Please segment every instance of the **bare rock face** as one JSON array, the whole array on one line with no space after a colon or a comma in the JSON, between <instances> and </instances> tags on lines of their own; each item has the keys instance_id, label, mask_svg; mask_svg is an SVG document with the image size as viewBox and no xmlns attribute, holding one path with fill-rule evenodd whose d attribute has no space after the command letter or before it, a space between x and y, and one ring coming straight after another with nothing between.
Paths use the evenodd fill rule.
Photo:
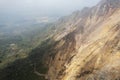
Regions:
<instances>
[{"instance_id":1,"label":"bare rock face","mask_svg":"<svg viewBox=\"0 0 120 80\"><path fill-rule=\"evenodd\" d=\"M55 31L51 38L45 41L38 47L31 52L30 56L24 59L15 61L15 62L6 68L2 70L0 70L0 80L120 80L120 0L102 0L100 3L95 6L91 8L86 7L83 10L74 12L70 15L62 18L57 22L55 23L54 27ZM0 63L2 62L1 60Z\"/></svg>"},{"instance_id":2,"label":"bare rock face","mask_svg":"<svg viewBox=\"0 0 120 80\"><path fill-rule=\"evenodd\" d=\"M56 51L54 56L55 57L49 60L48 59L49 67L47 75L50 80L119 80L120 78L120 17L120 0L102 0L100 3L95 6L91 8L86 8L81 11L74 12L72 15L68 16L68 17L64 24L65 28L64 32L60 32L53 37L54 40L59 42L54 46L54 51Z\"/></svg>"}]
</instances>

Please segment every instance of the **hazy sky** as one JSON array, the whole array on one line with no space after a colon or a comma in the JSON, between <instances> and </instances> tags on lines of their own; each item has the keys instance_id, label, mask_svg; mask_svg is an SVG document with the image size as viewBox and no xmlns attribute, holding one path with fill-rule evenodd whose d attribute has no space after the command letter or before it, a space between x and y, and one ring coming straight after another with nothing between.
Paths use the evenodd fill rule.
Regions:
<instances>
[{"instance_id":1,"label":"hazy sky","mask_svg":"<svg viewBox=\"0 0 120 80\"><path fill-rule=\"evenodd\" d=\"M98 3L101 0L0 0L0 16L4 16L2 15L7 16L5 15L14 16L16 15L17 16L61 16L69 14L76 10L80 10L82 8L86 6L92 6Z\"/></svg>"}]
</instances>

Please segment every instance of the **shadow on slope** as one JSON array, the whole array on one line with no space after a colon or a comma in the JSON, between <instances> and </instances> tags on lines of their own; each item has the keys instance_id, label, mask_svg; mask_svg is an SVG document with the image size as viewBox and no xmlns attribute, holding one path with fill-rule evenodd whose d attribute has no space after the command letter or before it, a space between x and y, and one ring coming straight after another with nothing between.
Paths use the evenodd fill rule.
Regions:
<instances>
[{"instance_id":1,"label":"shadow on slope","mask_svg":"<svg viewBox=\"0 0 120 80\"><path fill-rule=\"evenodd\" d=\"M43 59L44 54L48 52L53 47L55 43L53 40L49 39L43 42L42 43L40 46L32 50L29 57L28 58L16 60L15 62L11 63L5 68L0 70L0 80L46 80L44 76L42 76L36 75L34 70L36 70L34 69L38 70L38 72L42 74L46 74L46 73L48 69L44 64L43 62L45 61L42 61Z\"/></svg>"}]
</instances>

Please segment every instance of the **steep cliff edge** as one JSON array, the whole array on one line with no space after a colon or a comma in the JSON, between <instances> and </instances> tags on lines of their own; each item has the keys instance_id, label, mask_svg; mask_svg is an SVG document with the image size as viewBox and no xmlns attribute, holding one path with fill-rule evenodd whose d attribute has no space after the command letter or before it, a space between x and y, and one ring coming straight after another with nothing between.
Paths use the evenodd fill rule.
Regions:
<instances>
[{"instance_id":1,"label":"steep cliff edge","mask_svg":"<svg viewBox=\"0 0 120 80\"><path fill-rule=\"evenodd\" d=\"M38 47L31 51L30 55L27 58L19 60L16 61L4 69L0 70L0 80L119 80L120 78L120 17L120 0L102 0L100 3L95 6L91 8L86 7L83 10L74 12L70 15L60 19L54 26L55 30L51 37L45 41L40 45Z\"/></svg>"},{"instance_id":2,"label":"steep cliff edge","mask_svg":"<svg viewBox=\"0 0 120 80\"><path fill-rule=\"evenodd\" d=\"M120 79L120 69L119 71L120 64L119 59L120 61L120 18L119 20L120 14L120 8L119 3L120 5L120 0L102 0L100 3L95 6L91 8L86 8L81 11L78 11L72 14L70 19L71 21L67 20L66 24L70 24L69 26L65 26L67 27L71 26L72 31L70 30L63 32L61 30L61 34L55 36L55 39L59 40L59 42L55 47L56 52L54 58L48 62L49 64L48 76L50 79L51 80L102 80L115 80ZM68 31L68 35L67 33Z\"/></svg>"}]
</instances>

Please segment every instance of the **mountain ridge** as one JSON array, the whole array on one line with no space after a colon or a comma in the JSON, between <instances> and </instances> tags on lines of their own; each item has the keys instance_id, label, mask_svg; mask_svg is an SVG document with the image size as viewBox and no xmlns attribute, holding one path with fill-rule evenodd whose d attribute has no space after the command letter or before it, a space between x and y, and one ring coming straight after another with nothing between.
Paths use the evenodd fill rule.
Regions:
<instances>
[{"instance_id":1,"label":"mountain ridge","mask_svg":"<svg viewBox=\"0 0 120 80\"><path fill-rule=\"evenodd\" d=\"M84 80L87 78L89 78L89 75L92 75L92 77L90 76L92 80L97 79L99 80L102 77L106 80L109 79L114 79L112 75L111 78L109 78L111 73L108 70L108 73L104 73L104 71L100 73L97 73L93 75L94 70L94 64L96 69L96 65L99 66L103 65L105 63L100 63L101 60L105 61L104 56L107 55L111 55L109 51L109 50L113 50L115 46L113 48L109 48L110 45L118 44L117 48L118 46L119 48L119 43L120 35L119 37L120 31L120 29L119 24L120 20L118 17L120 16L119 14L120 10L118 7L114 7L112 8L108 6L105 9L103 5L107 5L110 3L106 0L104 3L96 4L98 5L92 8L86 10L88 10L89 11L84 10L82 11L83 13L83 16L78 10L78 12L73 14L77 15L75 14L79 15L76 17L76 15L73 20L77 20L78 21L76 24L74 23L71 25L73 26L77 25L77 27L73 27L76 29L69 33L72 33L70 34L73 39L74 40L75 38L75 41L73 42L67 41L67 42L75 44L74 46L71 46L75 49L69 52L65 52L66 53L64 54L61 53L65 53L63 52L59 53L59 51L56 56L56 57L53 62L54 66L58 66L59 67L61 66L58 70L59 71L53 70L57 68L57 67L50 69L48 75L55 71L57 71L56 72L53 76L53 79L51 75L50 78L52 80L58 79L56 80ZM63 68L63 70L65 70L61 73L61 77L60 74L57 78L57 74L62 71ZM64 57L63 60L59 61L58 58L61 58L59 57ZM64 36L68 37L66 38L69 39L70 39L69 34ZM118 0L116 0L118 4L120 3L120 1ZM103 46L106 46L106 50L102 49L105 47ZM101 75L103 74L107 76L106 77ZM82 17L77 17L80 15L82 15ZM90 46L94 48L93 49L91 48L89 49ZM115 53L118 53L119 55L119 50ZM100 54L100 52L104 53L106 54ZM113 44L111 41L112 38L113 40ZM118 75L118 73L115 73L113 74ZM85 48L88 51L84 51ZM113 37L110 39L109 36ZM119 77L117 77L115 78L119 79ZM63 56L58 56L58 55L62 55ZM72 34L73 35L75 36L72 37ZM117 65L115 68L117 69ZM117 38L114 37L118 36L117 37ZM67 45L70 46L70 44ZM108 60L110 58L109 56ZM58 62L59 64L59 65L57 64ZM87 67L87 66L89 66L91 67ZM105 2L107 1L108 3ZM62 34L63 36L63 31ZM114 42L115 39L115 44ZM88 56L88 61L87 59ZM80 61L78 62L75 61ZM78 65L79 67L76 66ZM55 77L56 74L56 79ZM66 59L65 57L66 55ZM94 58L95 56L95 60ZM93 61L92 59L93 57ZM85 14L84 12L85 11ZM113 35L114 34L116 35ZM105 38L106 37L108 38ZM99 47L96 47L97 46ZM105 52L102 52L103 51ZM100 57L101 56L103 57ZM73 62L70 62L71 61ZM68 62L70 63L67 63ZM107 63L106 64L107 66ZM85 65L86 64L86 67ZM106 70L107 72L107 69Z\"/></svg>"},{"instance_id":2,"label":"mountain ridge","mask_svg":"<svg viewBox=\"0 0 120 80\"><path fill-rule=\"evenodd\" d=\"M119 18L120 14L120 10L119 3L120 5L120 0L102 0L100 3L93 7L89 8L85 8L81 11L77 11L70 15L64 18L61 18L54 26L54 34L49 34L52 35L52 36L46 40L40 45L33 50L31 52L28 58L21 60L16 61L15 63L0 72L0 74L7 72L6 74L1 76L0 79L5 80L9 79L7 78L18 80L27 80L25 79L34 80L34 79L41 80L92 80L119 80L120 78L120 26L120 20ZM12 71L11 68L13 68L16 69L16 71ZM45 75L43 79L43 76L40 75ZM37 74L34 73L37 72Z\"/></svg>"}]
</instances>

